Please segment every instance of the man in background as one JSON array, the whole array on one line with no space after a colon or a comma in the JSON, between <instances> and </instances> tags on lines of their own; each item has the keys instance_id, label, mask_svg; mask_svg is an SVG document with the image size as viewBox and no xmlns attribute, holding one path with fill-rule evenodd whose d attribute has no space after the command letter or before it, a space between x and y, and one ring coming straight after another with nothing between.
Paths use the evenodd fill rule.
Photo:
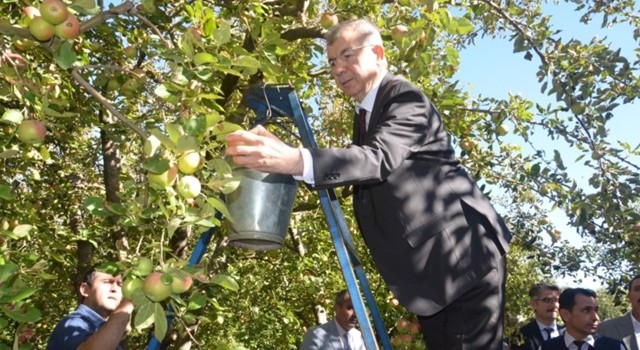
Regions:
<instances>
[{"instance_id":1,"label":"man in background","mask_svg":"<svg viewBox=\"0 0 640 350\"><path fill-rule=\"evenodd\" d=\"M96 270L96 266L92 266L84 275L78 290L80 297L80 304L75 311L63 318L56 326L49 340L47 350L121 350L120 342L126 334L134 307L130 300L123 299L121 287L122 283L122 275L114 275Z\"/></svg>"},{"instance_id":2,"label":"man in background","mask_svg":"<svg viewBox=\"0 0 640 350\"><path fill-rule=\"evenodd\" d=\"M543 341L559 336L564 331L564 327L556 325L556 320L559 314L559 300L560 290L557 286L544 283L537 283L529 289L530 304L534 314L534 318L528 323L520 328L519 332L512 341L511 350L537 350Z\"/></svg>"},{"instance_id":3,"label":"man in background","mask_svg":"<svg viewBox=\"0 0 640 350\"><path fill-rule=\"evenodd\" d=\"M629 350L640 350L639 343L640 345L640 275L636 275L630 282L628 286L628 300L631 306L631 311L620 317L607 320L602 323L598 330L598 334L611 337L622 341Z\"/></svg>"},{"instance_id":4,"label":"man in background","mask_svg":"<svg viewBox=\"0 0 640 350\"><path fill-rule=\"evenodd\" d=\"M343 290L337 293L334 305L335 318L328 322L311 329L304 335L300 350L365 350L364 342L360 331L355 328L357 321L350 296L347 290Z\"/></svg>"},{"instance_id":5,"label":"man in background","mask_svg":"<svg viewBox=\"0 0 640 350\"><path fill-rule=\"evenodd\" d=\"M622 342L618 340L596 334L599 323L597 296L595 292L591 290L582 288L568 288L561 293L559 299L559 308L560 315L566 327L563 335L543 342L540 349L543 350L625 350L626 348Z\"/></svg>"}]
</instances>

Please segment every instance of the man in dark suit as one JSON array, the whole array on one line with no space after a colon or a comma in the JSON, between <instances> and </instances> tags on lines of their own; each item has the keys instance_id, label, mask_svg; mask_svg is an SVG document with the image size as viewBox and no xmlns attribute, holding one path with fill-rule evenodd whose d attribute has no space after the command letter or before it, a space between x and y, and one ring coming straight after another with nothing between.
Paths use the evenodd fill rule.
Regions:
<instances>
[{"instance_id":1,"label":"man in dark suit","mask_svg":"<svg viewBox=\"0 0 640 350\"><path fill-rule=\"evenodd\" d=\"M500 216L457 160L439 113L424 93L403 78L389 74L380 31L368 20L351 20L337 25L326 35L328 60L334 80L342 91L356 100L356 110L360 112L354 123L354 144L346 148L306 149L289 147L260 125L249 132L239 131L227 136L227 152L236 164L262 171L295 175L319 189L348 185L354 185L353 206L358 225L378 270L399 302L418 316L428 349L501 349L504 300L505 259L511 235Z\"/></svg>"},{"instance_id":2,"label":"man in dark suit","mask_svg":"<svg viewBox=\"0 0 640 350\"><path fill-rule=\"evenodd\" d=\"M638 342L638 338L640 335L640 275L636 275L630 282L628 286L628 299L631 305L631 311L623 316L604 321L600 326L598 330L598 334L611 337L623 341L628 350L640 350Z\"/></svg>"},{"instance_id":3,"label":"man in dark suit","mask_svg":"<svg viewBox=\"0 0 640 350\"><path fill-rule=\"evenodd\" d=\"M511 341L511 350L537 350L543 341L553 338L560 335L564 331L564 327L556 325L556 320L559 312L558 305L560 290L557 286L544 283L538 283L530 288L529 292L530 302L535 318L520 328L518 333Z\"/></svg>"},{"instance_id":4,"label":"man in dark suit","mask_svg":"<svg viewBox=\"0 0 640 350\"><path fill-rule=\"evenodd\" d=\"M626 350L625 344L618 340L596 334L599 323L597 299L596 293L592 290L580 288L567 288L560 295L559 301L560 315L566 327L564 335L543 342L540 348L542 350Z\"/></svg>"},{"instance_id":5,"label":"man in dark suit","mask_svg":"<svg viewBox=\"0 0 640 350\"><path fill-rule=\"evenodd\" d=\"M343 290L337 293L334 305L334 318L330 321L310 329L305 334L299 350L365 350L364 343L361 333L356 327L357 321L350 296L347 290Z\"/></svg>"}]
</instances>

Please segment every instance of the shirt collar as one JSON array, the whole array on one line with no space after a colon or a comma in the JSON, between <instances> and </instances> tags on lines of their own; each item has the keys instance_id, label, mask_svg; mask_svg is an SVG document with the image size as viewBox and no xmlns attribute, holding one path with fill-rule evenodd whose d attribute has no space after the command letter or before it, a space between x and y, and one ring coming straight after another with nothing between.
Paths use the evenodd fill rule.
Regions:
<instances>
[{"instance_id":1,"label":"shirt collar","mask_svg":"<svg viewBox=\"0 0 640 350\"><path fill-rule=\"evenodd\" d=\"M640 333L640 322L637 320L635 318L631 312L629 313L634 330L635 335Z\"/></svg>"},{"instance_id":2,"label":"shirt collar","mask_svg":"<svg viewBox=\"0 0 640 350\"><path fill-rule=\"evenodd\" d=\"M564 336L565 345L567 348L574 342L572 341L577 340L567 332L566 333L565 331ZM595 340L593 336L592 335L588 335L586 338L582 339L580 339L584 341L592 346L594 346Z\"/></svg>"},{"instance_id":3,"label":"shirt collar","mask_svg":"<svg viewBox=\"0 0 640 350\"><path fill-rule=\"evenodd\" d=\"M339 336L342 337L345 333L349 333L341 327L335 318L334 317L334 321L336 325L338 332Z\"/></svg>"},{"instance_id":4,"label":"shirt collar","mask_svg":"<svg viewBox=\"0 0 640 350\"><path fill-rule=\"evenodd\" d=\"M379 75L379 76L370 90L365 96L361 103L356 103L357 110L364 108L369 113L372 111L379 88L382 80L387 73L384 73Z\"/></svg>"}]
</instances>

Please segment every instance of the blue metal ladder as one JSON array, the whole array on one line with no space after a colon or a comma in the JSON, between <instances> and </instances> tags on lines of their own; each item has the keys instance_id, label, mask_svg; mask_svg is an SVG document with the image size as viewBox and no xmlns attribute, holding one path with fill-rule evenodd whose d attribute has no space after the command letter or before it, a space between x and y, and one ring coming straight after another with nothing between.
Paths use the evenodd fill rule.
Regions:
<instances>
[{"instance_id":1,"label":"blue metal ladder","mask_svg":"<svg viewBox=\"0 0 640 350\"><path fill-rule=\"evenodd\" d=\"M365 307L368 306L370 315L373 320L382 348L386 350L392 349L387 332L385 328L362 266L358 258L354 243L347 226L338 200L333 189L317 191L326 218L337 255L363 336L365 345L368 350L379 350ZM264 124L270 117L291 117L298 130L303 146L307 148L314 148L318 147L311 129L294 89L290 86L284 85L266 85L262 86L255 86L246 92L244 97L249 107L256 111L259 123ZM365 305L362 295L367 300Z\"/></svg>"},{"instance_id":2,"label":"blue metal ladder","mask_svg":"<svg viewBox=\"0 0 640 350\"><path fill-rule=\"evenodd\" d=\"M358 258L353 240L350 234L339 202L333 189L317 190L341 268L363 336L365 346L367 350L379 350L366 307L367 305L383 349L388 350L392 349L389 338L372 293L362 266ZM312 131L294 89L290 86L282 85L265 85L253 87L245 93L245 101L257 114L257 124L265 124L268 119L274 117L291 117L298 131L304 147L309 148L318 148ZM189 265L195 265L200 262L216 228L211 228L202 234L195 248L189 261ZM160 348L161 341L153 336L146 350L156 350ZM173 321L172 310L168 306L167 311L167 323L169 327Z\"/></svg>"}]
</instances>

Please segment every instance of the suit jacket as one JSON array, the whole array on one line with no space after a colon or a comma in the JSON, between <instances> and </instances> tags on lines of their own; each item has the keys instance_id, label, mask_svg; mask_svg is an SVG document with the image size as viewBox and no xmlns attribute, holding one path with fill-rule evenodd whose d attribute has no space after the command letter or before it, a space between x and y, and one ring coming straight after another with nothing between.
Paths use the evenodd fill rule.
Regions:
<instances>
[{"instance_id":1,"label":"suit jacket","mask_svg":"<svg viewBox=\"0 0 640 350\"><path fill-rule=\"evenodd\" d=\"M639 345L636 339L630 313L628 313L620 317L611 319L605 321L599 326L598 333L602 335L620 340L624 343L628 350L640 350Z\"/></svg>"},{"instance_id":2,"label":"suit jacket","mask_svg":"<svg viewBox=\"0 0 640 350\"><path fill-rule=\"evenodd\" d=\"M620 350L624 346L623 343L618 340L604 336L595 335L594 350ZM542 350L567 350L565 343L564 336L559 336L543 342L540 348Z\"/></svg>"},{"instance_id":3,"label":"suit jacket","mask_svg":"<svg viewBox=\"0 0 640 350\"><path fill-rule=\"evenodd\" d=\"M378 91L363 145L344 148L311 149L316 187L320 189L344 185L354 185L353 206L359 227L377 268L397 299L412 312L427 316L435 314L474 286L495 267L508 249L511 234L498 214L474 182L460 166L445 130L439 113L422 91L402 78L388 74L383 79ZM354 124L354 140L359 127Z\"/></svg>"},{"instance_id":4,"label":"suit jacket","mask_svg":"<svg viewBox=\"0 0 640 350\"><path fill-rule=\"evenodd\" d=\"M543 335L535 319L521 327L517 336L512 340L511 349L514 350L538 350L544 339ZM562 334L565 327L563 326L557 325L558 331Z\"/></svg>"},{"instance_id":5,"label":"suit jacket","mask_svg":"<svg viewBox=\"0 0 640 350\"><path fill-rule=\"evenodd\" d=\"M306 332L301 343L300 350L343 350L344 348L342 341L339 334L335 319L332 319L331 321L315 327ZM355 329L351 330L352 336L361 336L360 331ZM365 350L361 341L359 346L354 348L354 350Z\"/></svg>"}]
</instances>

